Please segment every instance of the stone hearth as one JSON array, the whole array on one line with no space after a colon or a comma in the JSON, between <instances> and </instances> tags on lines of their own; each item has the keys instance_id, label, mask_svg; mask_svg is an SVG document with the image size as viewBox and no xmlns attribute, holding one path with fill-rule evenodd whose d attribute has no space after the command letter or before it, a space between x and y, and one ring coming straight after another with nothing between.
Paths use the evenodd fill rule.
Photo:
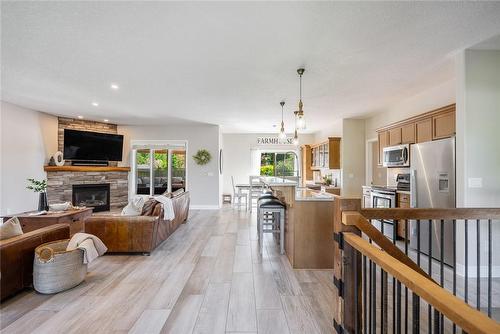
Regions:
<instances>
[{"instance_id":1,"label":"stone hearth","mask_svg":"<svg viewBox=\"0 0 500 334\"><path fill-rule=\"evenodd\" d=\"M47 191L49 203L54 203L72 201L72 191L73 185L84 184L95 184L108 183L110 186L110 204L111 210L123 207L128 203L128 171L47 171L47 176L48 184Z\"/></svg>"}]
</instances>

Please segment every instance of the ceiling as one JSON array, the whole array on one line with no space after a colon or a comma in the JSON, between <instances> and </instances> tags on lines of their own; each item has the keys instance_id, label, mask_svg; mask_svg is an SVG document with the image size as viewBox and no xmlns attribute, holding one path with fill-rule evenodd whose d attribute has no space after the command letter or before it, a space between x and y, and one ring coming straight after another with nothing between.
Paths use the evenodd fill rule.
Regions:
<instances>
[{"instance_id":1,"label":"ceiling","mask_svg":"<svg viewBox=\"0 0 500 334\"><path fill-rule=\"evenodd\" d=\"M500 3L490 2L173 2L8 2L2 1L2 100L57 115L72 116L82 115L89 119L106 119L119 124L179 124L197 122L221 125L223 132L272 132L280 117L280 100L285 99L285 127L291 128L298 97L297 67L306 66L303 82L303 100L309 133L320 130L344 117L360 117L381 110L403 98L454 77L453 56L461 50L500 33ZM120 90L110 90L110 83L118 83Z\"/></svg>"}]
</instances>

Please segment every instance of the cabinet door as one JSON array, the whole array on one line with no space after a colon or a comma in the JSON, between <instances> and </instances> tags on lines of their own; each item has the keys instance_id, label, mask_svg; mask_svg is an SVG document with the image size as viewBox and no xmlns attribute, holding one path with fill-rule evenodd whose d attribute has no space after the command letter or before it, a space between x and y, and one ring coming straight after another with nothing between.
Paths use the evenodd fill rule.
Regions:
<instances>
[{"instance_id":1,"label":"cabinet door","mask_svg":"<svg viewBox=\"0 0 500 334\"><path fill-rule=\"evenodd\" d=\"M383 149L388 146L388 142L389 140L388 135L389 135L388 131L378 132L378 143L379 151L378 164L381 165L382 165L383 155Z\"/></svg>"},{"instance_id":2,"label":"cabinet door","mask_svg":"<svg viewBox=\"0 0 500 334\"><path fill-rule=\"evenodd\" d=\"M432 140L432 120L430 117L429 119L425 119L416 123L416 142L418 143L430 141Z\"/></svg>"},{"instance_id":3,"label":"cabinet door","mask_svg":"<svg viewBox=\"0 0 500 334\"><path fill-rule=\"evenodd\" d=\"M401 128L397 128L393 129L390 129L389 132L389 146L400 145L401 143L402 135Z\"/></svg>"},{"instance_id":4,"label":"cabinet door","mask_svg":"<svg viewBox=\"0 0 500 334\"><path fill-rule=\"evenodd\" d=\"M401 131L401 140L402 144L411 144L415 143L415 123L413 123L406 125L402 126Z\"/></svg>"},{"instance_id":5,"label":"cabinet door","mask_svg":"<svg viewBox=\"0 0 500 334\"><path fill-rule=\"evenodd\" d=\"M455 134L455 112L450 112L439 115L433 117L433 139L438 139L450 137Z\"/></svg>"},{"instance_id":6,"label":"cabinet door","mask_svg":"<svg viewBox=\"0 0 500 334\"><path fill-rule=\"evenodd\" d=\"M331 169L340 169L341 167L341 138L339 137L331 137L330 139L329 137L328 154L327 152L328 158L328 162L327 166Z\"/></svg>"},{"instance_id":7,"label":"cabinet door","mask_svg":"<svg viewBox=\"0 0 500 334\"><path fill-rule=\"evenodd\" d=\"M329 168L329 144L327 143L325 144L324 145L324 163L323 167L328 168Z\"/></svg>"}]
</instances>

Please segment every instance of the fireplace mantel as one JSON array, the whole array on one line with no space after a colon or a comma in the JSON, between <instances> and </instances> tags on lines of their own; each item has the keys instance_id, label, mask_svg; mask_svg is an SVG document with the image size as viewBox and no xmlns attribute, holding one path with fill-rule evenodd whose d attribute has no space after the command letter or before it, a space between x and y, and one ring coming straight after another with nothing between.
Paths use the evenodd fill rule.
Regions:
<instances>
[{"instance_id":1,"label":"fireplace mantel","mask_svg":"<svg viewBox=\"0 0 500 334\"><path fill-rule=\"evenodd\" d=\"M47 172L129 172L131 167L124 167L102 166L71 166L44 166L44 170Z\"/></svg>"}]
</instances>

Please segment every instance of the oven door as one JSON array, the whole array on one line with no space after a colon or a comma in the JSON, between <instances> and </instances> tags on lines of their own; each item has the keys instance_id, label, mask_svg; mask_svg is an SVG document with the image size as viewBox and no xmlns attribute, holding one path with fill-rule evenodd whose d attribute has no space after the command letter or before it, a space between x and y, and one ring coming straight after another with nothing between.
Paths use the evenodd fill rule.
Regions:
<instances>
[{"instance_id":1,"label":"oven door","mask_svg":"<svg viewBox=\"0 0 500 334\"><path fill-rule=\"evenodd\" d=\"M396 205L395 201L396 197L394 194L390 194L382 193L376 191L372 191L371 195L372 205L373 208L394 208ZM385 220L381 219L379 220L372 220L371 223L389 239L394 240L397 238L397 228L392 220Z\"/></svg>"},{"instance_id":2,"label":"oven door","mask_svg":"<svg viewBox=\"0 0 500 334\"><path fill-rule=\"evenodd\" d=\"M383 149L383 167L409 167L409 145L400 145L398 146L387 147Z\"/></svg>"}]
</instances>

